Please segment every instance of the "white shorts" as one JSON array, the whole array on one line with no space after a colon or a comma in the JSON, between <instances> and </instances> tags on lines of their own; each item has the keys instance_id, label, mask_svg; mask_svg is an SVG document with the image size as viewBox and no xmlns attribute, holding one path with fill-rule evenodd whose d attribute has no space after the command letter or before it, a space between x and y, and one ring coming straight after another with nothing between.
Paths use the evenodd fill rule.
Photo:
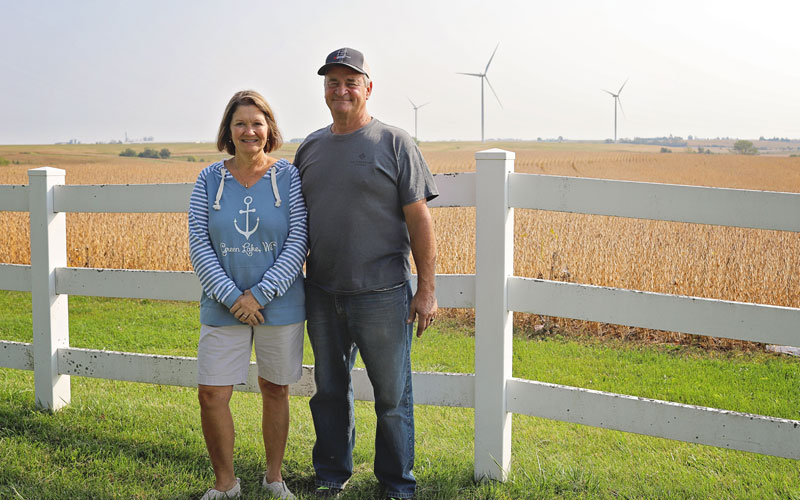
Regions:
<instances>
[{"instance_id":1,"label":"white shorts","mask_svg":"<svg viewBox=\"0 0 800 500\"><path fill-rule=\"evenodd\" d=\"M296 382L301 378L302 370L304 322L278 326L262 325L254 327L247 325L216 326L201 325L200 337L198 347L198 384L216 386L236 385L246 383L253 344L254 343L259 377L278 385L288 385Z\"/></svg>"}]
</instances>

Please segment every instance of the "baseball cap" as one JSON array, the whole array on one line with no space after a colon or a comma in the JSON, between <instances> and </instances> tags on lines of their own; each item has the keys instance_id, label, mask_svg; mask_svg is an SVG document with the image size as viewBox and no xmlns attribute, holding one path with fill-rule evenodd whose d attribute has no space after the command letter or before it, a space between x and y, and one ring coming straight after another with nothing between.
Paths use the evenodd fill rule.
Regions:
<instances>
[{"instance_id":1,"label":"baseball cap","mask_svg":"<svg viewBox=\"0 0 800 500\"><path fill-rule=\"evenodd\" d=\"M327 56L325 64L318 70L318 75L324 75L335 65L343 65L351 68L358 72L368 76L369 67L365 62L363 53L354 49L345 47L332 52Z\"/></svg>"}]
</instances>

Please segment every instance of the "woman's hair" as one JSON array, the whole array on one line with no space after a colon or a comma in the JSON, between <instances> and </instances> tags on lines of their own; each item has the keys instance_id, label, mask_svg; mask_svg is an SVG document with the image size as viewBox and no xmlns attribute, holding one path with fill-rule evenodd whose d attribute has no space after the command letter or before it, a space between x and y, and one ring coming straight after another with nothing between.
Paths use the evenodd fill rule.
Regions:
<instances>
[{"instance_id":1,"label":"woman's hair","mask_svg":"<svg viewBox=\"0 0 800 500\"><path fill-rule=\"evenodd\" d=\"M267 121L268 131L267 141L263 152L268 153L279 149L283 143L282 136L277 126L274 115L267 101L257 92L253 90L243 90L234 94L227 105L219 128L217 140L217 147L219 151L226 151L228 154L235 155L235 149L232 139L230 128L231 123L234 113L240 105L255 105L265 116Z\"/></svg>"}]
</instances>

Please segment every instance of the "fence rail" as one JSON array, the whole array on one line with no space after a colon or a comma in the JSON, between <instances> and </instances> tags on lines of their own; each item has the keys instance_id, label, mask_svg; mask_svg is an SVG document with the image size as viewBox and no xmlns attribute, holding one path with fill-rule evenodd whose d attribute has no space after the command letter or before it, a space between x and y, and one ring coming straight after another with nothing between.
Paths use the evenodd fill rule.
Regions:
<instances>
[{"instance_id":1,"label":"fence rail","mask_svg":"<svg viewBox=\"0 0 800 500\"><path fill-rule=\"evenodd\" d=\"M800 459L800 449L798 439L797 421L651 399L520 379L510 379L508 383L509 398L508 411L521 414L653 436L796 459Z\"/></svg>"},{"instance_id":2,"label":"fence rail","mask_svg":"<svg viewBox=\"0 0 800 500\"><path fill-rule=\"evenodd\" d=\"M800 346L800 309L516 277L513 271L513 208L547 210L800 232L800 194L521 174L513 172L514 153L498 150L476 152L477 172L435 175L441 195L430 203L430 207L476 207L476 275L437 275L437 297L441 307L476 308L476 374L413 373L416 404L475 408L475 477L505 480L511 456L511 413L516 413L800 460L800 421L714 409L515 378L511 377L511 311L515 311L743 340ZM65 212L186 212L192 184L67 186L63 171L46 167L29 171L28 186L0 186L0 210L31 212L31 265L0 264L0 289L33 292L34 343L0 341L0 367L34 371L36 403L53 411L69 403L69 376L75 376L183 386L195 386L196 358L79 349L69 346L66 296L77 295L195 301L202 291L193 272L66 268L64 217ZM353 370L355 398L373 400L372 388L364 370ZM313 367L305 366L301 380L290 388L293 395L310 396L314 392ZM237 390L258 392L254 363L247 384Z\"/></svg>"},{"instance_id":3,"label":"fence rail","mask_svg":"<svg viewBox=\"0 0 800 500\"><path fill-rule=\"evenodd\" d=\"M799 344L800 309L686 296L681 296L616 288L515 277L508 279L509 308L514 311L615 324L658 330L670 331L722 338L795 346Z\"/></svg>"},{"instance_id":4,"label":"fence rail","mask_svg":"<svg viewBox=\"0 0 800 500\"><path fill-rule=\"evenodd\" d=\"M29 202L28 185L0 185L0 211L10 211L27 212L29 207Z\"/></svg>"},{"instance_id":5,"label":"fence rail","mask_svg":"<svg viewBox=\"0 0 800 500\"><path fill-rule=\"evenodd\" d=\"M622 181L523 174L511 174L509 187L511 207L645 219L800 232L800 219L797 215L798 194L788 193Z\"/></svg>"},{"instance_id":6,"label":"fence rail","mask_svg":"<svg viewBox=\"0 0 800 500\"><path fill-rule=\"evenodd\" d=\"M5 264L0 264L0 283L2 283L1 289L16 291L31 291L31 265Z\"/></svg>"}]
</instances>

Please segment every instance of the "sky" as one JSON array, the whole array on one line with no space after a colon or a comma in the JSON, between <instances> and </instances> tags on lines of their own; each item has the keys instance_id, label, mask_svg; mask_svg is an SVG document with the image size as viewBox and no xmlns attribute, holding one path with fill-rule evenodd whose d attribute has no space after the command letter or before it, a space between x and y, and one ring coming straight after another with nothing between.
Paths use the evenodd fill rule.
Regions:
<instances>
[{"instance_id":1,"label":"sky","mask_svg":"<svg viewBox=\"0 0 800 500\"><path fill-rule=\"evenodd\" d=\"M487 76L499 99L485 88L485 137L490 138L602 140L614 136L614 101L603 89L616 92L624 82L617 128L619 138L669 136L756 138L761 136L800 138L800 1L613 1L409 0L401 2L363 1L220 1L202 0L72 1L0 0L0 144L45 144L76 139L85 143L151 136L158 142L213 141L226 103L236 90L255 89L264 95L273 108L285 140L300 138L332 122L323 98L322 77L315 74L329 52L346 45L363 51L371 67L374 89L367 108L374 117L415 134L412 101L419 105L417 133L420 140L481 140L480 79L456 73L482 73L497 46Z\"/></svg>"}]
</instances>

